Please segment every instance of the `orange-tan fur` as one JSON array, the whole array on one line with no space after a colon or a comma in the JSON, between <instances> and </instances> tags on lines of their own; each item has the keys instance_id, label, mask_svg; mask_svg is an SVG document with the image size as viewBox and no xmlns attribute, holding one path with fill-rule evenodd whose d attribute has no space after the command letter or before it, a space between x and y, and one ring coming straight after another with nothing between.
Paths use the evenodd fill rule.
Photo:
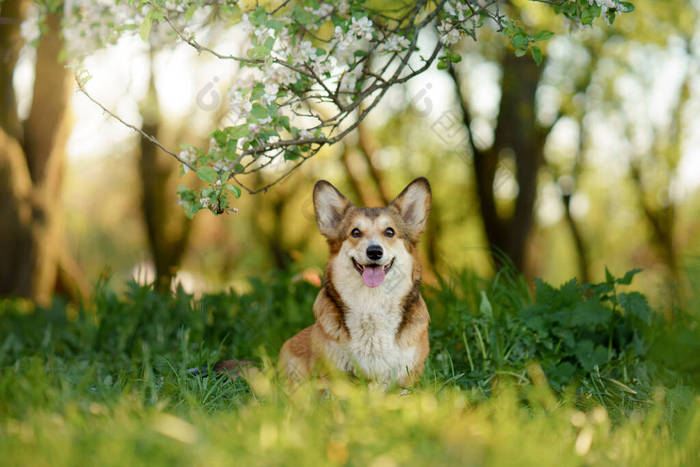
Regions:
<instances>
[{"instance_id":1,"label":"orange-tan fur","mask_svg":"<svg viewBox=\"0 0 700 467\"><path fill-rule=\"evenodd\" d=\"M385 208L358 208L348 201L328 182L319 181L314 188L314 205L319 229L328 241L330 256L325 272L324 283L313 306L315 323L289 339L280 350L279 367L290 379L297 381L332 370L354 373L385 384L397 383L408 387L421 377L429 350L428 332L429 314L419 289L421 277L420 265L416 253L419 238L425 227L430 208L431 195L428 180L420 177L407 186L397 198ZM362 271L368 266L385 268L383 283L371 288L363 280ZM369 257L368 245L379 245L384 253L378 266Z\"/></svg>"}]
</instances>

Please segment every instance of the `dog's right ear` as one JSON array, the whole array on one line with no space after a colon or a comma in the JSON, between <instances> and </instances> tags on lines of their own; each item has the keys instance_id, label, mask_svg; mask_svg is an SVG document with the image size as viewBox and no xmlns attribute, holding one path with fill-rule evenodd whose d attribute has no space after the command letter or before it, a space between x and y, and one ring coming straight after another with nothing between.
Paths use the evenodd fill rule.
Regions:
<instances>
[{"instance_id":1,"label":"dog's right ear","mask_svg":"<svg viewBox=\"0 0 700 467\"><path fill-rule=\"evenodd\" d=\"M332 184L324 180L320 180L315 184L313 192L313 199L317 222L320 232L327 237L335 237L339 226L346 212L352 205Z\"/></svg>"}]
</instances>

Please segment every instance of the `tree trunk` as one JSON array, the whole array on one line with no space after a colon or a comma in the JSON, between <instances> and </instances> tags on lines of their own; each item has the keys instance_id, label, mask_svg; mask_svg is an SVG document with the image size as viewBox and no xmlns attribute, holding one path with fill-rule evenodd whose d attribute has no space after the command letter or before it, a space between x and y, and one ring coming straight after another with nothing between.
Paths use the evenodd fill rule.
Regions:
<instances>
[{"instance_id":1,"label":"tree trunk","mask_svg":"<svg viewBox=\"0 0 700 467\"><path fill-rule=\"evenodd\" d=\"M168 155L161 151L151 142L142 137L140 156L138 165L142 193L141 206L150 250L155 269L155 288L162 293L168 293L173 279L181 262L189 239L192 223L177 204L176 187L176 178L179 167L177 163ZM151 77L149 96L145 105L149 108L143 109L144 119L143 131L151 135L155 135L168 146L167 140L171 139L163 127L164 124L157 110L158 106L153 77Z\"/></svg>"},{"instance_id":2,"label":"tree trunk","mask_svg":"<svg viewBox=\"0 0 700 467\"><path fill-rule=\"evenodd\" d=\"M68 253L62 231L62 214L60 194L65 147L69 133L69 125L65 111L69 96L68 75L62 65L57 62L61 46L60 29L60 14L49 14L46 19L46 29L38 45L33 101L29 117L22 126L17 115L12 83L12 77L16 56L2 63L0 81L3 103L0 142L0 185L3 191L0 203L0 223L3 227L0 237L0 250L6 255L0 267L0 294L21 296L33 299L41 304L47 304L58 286L72 298L88 294L85 280ZM4 2L1 13L20 11L23 2ZM5 44L9 41L17 48L17 39L11 32L4 31L0 40Z\"/></svg>"},{"instance_id":3,"label":"tree trunk","mask_svg":"<svg viewBox=\"0 0 700 467\"><path fill-rule=\"evenodd\" d=\"M534 106L535 94L542 70L528 57L518 58L506 51L502 63L503 77L501 85L501 98L493 147L487 150L477 148L471 135L470 119L460 86L460 81L454 68L449 69L457 90L463 114L463 122L469 133L469 143L473 154L476 188L485 232L491 248L491 254L495 267L499 269L511 262L516 269L523 271L526 264L526 246L533 224L534 207L537 191L537 177L542 158L545 136L543 130L537 126ZM516 170L515 177L519 187L513 214L508 217L502 216L497 209L493 186L499 159L504 150L511 150L515 156Z\"/></svg>"},{"instance_id":4,"label":"tree trunk","mask_svg":"<svg viewBox=\"0 0 700 467\"><path fill-rule=\"evenodd\" d=\"M6 23L0 25L0 126L8 136L20 140L22 136L21 125L17 114L16 103L12 81L14 69L22 46L22 39L20 33L20 26L26 7L25 1L20 0L6 0L0 3L0 16Z\"/></svg>"}]
</instances>

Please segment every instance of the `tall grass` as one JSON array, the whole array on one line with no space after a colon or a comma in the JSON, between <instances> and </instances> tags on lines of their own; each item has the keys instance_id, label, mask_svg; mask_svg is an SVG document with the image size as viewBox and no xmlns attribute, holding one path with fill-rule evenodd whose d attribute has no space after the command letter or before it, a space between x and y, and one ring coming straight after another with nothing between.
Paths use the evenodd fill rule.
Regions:
<instances>
[{"instance_id":1,"label":"tall grass","mask_svg":"<svg viewBox=\"0 0 700 467\"><path fill-rule=\"evenodd\" d=\"M438 287L423 290L431 312L431 353L423 380L407 395L341 379L320 387L316 380L293 392L283 389L272 370L281 342L312 321L311 307L318 289L283 272L252 280L250 292L206 295L197 300L180 290L165 298L149 288L130 283L126 296L117 296L105 281L98 284L92 303L76 308L57 299L48 309L19 300L0 301L0 451L5 465L232 465L434 465L460 463L477 464L690 464L700 456L700 404L697 399L699 334L695 310L675 310L670 321L653 312L642 295L626 290L635 272L594 285L571 282L556 288L539 281L532 294L520 277L506 271L487 281L467 271L441 279ZM220 358L255 359L261 368L247 379L192 376L186 370L191 367L210 366Z\"/></svg>"}]
</instances>

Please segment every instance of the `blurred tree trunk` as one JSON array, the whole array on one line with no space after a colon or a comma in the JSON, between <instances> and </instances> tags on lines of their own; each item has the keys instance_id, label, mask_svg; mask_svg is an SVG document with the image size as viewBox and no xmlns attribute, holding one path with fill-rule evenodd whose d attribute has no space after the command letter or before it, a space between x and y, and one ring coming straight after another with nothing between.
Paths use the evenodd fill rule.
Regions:
<instances>
[{"instance_id":1,"label":"blurred tree trunk","mask_svg":"<svg viewBox=\"0 0 700 467\"><path fill-rule=\"evenodd\" d=\"M502 62L501 97L494 142L491 148L484 150L477 148L471 133L471 120L460 86L461 82L455 69L450 67L449 72L456 86L463 117L463 122L469 134L469 143L473 156L477 193L485 232L491 248L491 256L496 268L500 269L510 260L519 271L524 271L526 263L526 246L533 224L534 207L537 191L537 175L541 164L546 132L536 124L535 107L535 94L542 70L528 57L518 58L506 50ZM494 192L494 181L501 154L510 150L514 154L516 167L515 177L519 188L513 212L510 216L504 216L498 212Z\"/></svg>"},{"instance_id":2,"label":"blurred tree trunk","mask_svg":"<svg viewBox=\"0 0 700 467\"><path fill-rule=\"evenodd\" d=\"M26 6L25 2L18 0L6 0L0 3L0 17L5 23L0 25L0 126L8 136L19 140L22 136L21 123L17 114L16 101L12 82L14 69L23 43L20 33L20 26Z\"/></svg>"},{"instance_id":3,"label":"blurred tree trunk","mask_svg":"<svg viewBox=\"0 0 700 467\"><path fill-rule=\"evenodd\" d=\"M364 206L369 206L373 204L373 200L367 189L367 184L363 183L363 179L357 171L357 167L353 164L354 160L351 160L353 147L344 143L341 155L341 161L344 167L346 175L353 193L353 197L359 201Z\"/></svg>"},{"instance_id":4,"label":"blurred tree trunk","mask_svg":"<svg viewBox=\"0 0 700 467\"><path fill-rule=\"evenodd\" d=\"M376 145L372 140L370 131L365 124L358 125L358 148L366 164L370 177L375 185L381 200L384 205L388 205L393 199L390 193L383 173L372 161L372 156L376 149Z\"/></svg>"},{"instance_id":5,"label":"blurred tree trunk","mask_svg":"<svg viewBox=\"0 0 700 467\"><path fill-rule=\"evenodd\" d=\"M173 279L182 260L190 235L192 222L177 205L176 186L176 179L179 168L177 163L169 156L148 140L141 138L140 153L138 164L141 188L141 206L150 250L155 269L155 288L162 293L168 293ZM154 135L168 146L177 146L177 141L168 142L168 139L173 139L164 128L164 123L158 111L158 104L153 75L151 77L148 96L142 108L144 119L143 130L150 135Z\"/></svg>"},{"instance_id":6,"label":"blurred tree trunk","mask_svg":"<svg viewBox=\"0 0 700 467\"><path fill-rule=\"evenodd\" d=\"M0 249L3 253L3 259L0 263L0 295L15 295L30 298L42 304L47 304L57 289L74 299L87 294L87 286L79 269L68 252L63 232L60 192L66 143L69 135L69 121L65 110L69 100L69 75L57 60L62 44L60 33L60 14L50 12L46 19L46 29L38 45L32 106L27 121L21 122L18 116L12 84L12 76L20 48L19 23L11 22L0 29L0 49L3 55L0 64L0 93L2 100L2 115L0 119L0 221ZM26 6L22 1L3 1L0 11L0 16L12 19L20 19Z\"/></svg>"}]
</instances>

